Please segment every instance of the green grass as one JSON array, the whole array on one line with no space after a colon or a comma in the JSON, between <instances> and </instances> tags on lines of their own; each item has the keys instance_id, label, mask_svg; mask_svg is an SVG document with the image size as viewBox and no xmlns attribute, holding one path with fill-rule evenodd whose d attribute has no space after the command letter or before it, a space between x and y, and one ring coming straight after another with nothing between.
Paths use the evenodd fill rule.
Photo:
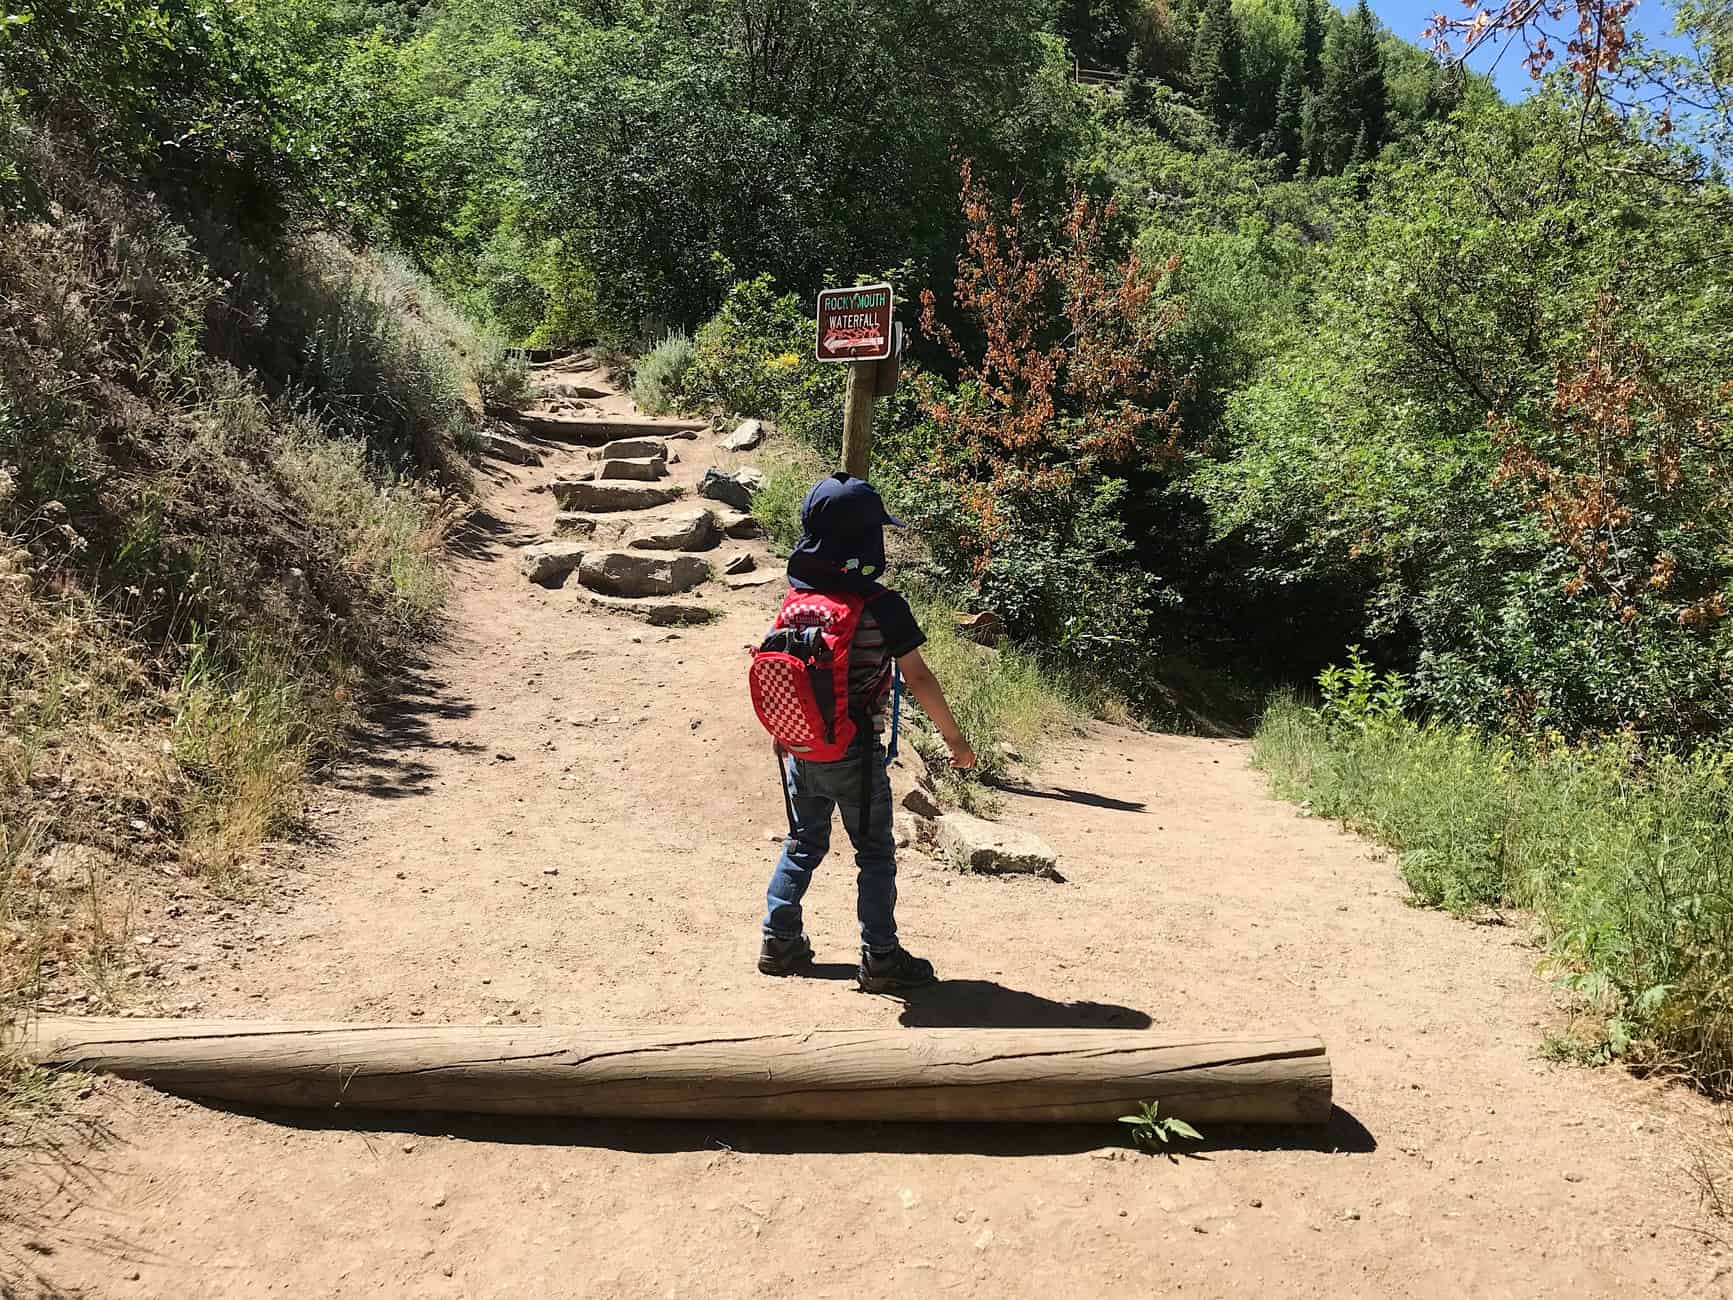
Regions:
<instances>
[{"instance_id":1,"label":"green grass","mask_svg":"<svg viewBox=\"0 0 1733 1300\"><path fill-rule=\"evenodd\" d=\"M1578 1058L1615 1057L1678 1071L1717 1096L1733 1093L1733 754L1706 751L1694 757L1647 758L1620 742L1539 752L1453 726L1421 726L1373 707L1311 709L1290 698L1271 705L1256 735L1256 756L1280 793L1398 850L1402 874L1419 902L1463 914L1501 905L1532 909L1548 948L1551 968L1600 1027L1595 1042L1569 1047ZM1562 1041L1548 1050L1567 1055Z\"/></svg>"}]
</instances>

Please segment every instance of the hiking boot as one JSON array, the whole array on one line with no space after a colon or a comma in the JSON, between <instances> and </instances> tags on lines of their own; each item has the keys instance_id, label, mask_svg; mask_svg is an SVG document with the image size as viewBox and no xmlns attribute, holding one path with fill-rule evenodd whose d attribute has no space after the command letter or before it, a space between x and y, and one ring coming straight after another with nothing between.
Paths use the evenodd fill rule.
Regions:
<instances>
[{"instance_id":1,"label":"hiking boot","mask_svg":"<svg viewBox=\"0 0 1733 1300\"><path fill-rule=\"evenodd\" d=\"M899 945L890 951L882 954L863 949L857 979L860 989L870 993L887 993L922 987L935 983L937 979L933 966L929 961L915 957Z\"/></svg>"},{"instance_id":2,"label":"hiking boot","mask_svg":"<svg viewBox=\"0 0 1733 1300\"><path fill-rule=\"evenodd\" d=\"M790 974L811 961L814 955L812 946L804 935L788 938L765 935L762 942L758 965L759 973L778 976Z\"/></svg>"}]
</instances>

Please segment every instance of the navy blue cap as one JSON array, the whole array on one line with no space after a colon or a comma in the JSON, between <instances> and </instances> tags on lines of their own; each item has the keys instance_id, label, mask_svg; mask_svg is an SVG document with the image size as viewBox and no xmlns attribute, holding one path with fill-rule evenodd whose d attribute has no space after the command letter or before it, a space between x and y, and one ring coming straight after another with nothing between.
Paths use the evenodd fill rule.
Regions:
<instances>
[{"instance_id":1,"label":"navy blue cap","mask_svg":"<svg viewBox=\"0 0 1733 1300\"><path fill-rule=\"evenodd\" d=\"M789 577L796 586L808 587L871 585L881 578L886 567L882 526L904 526L886 508L880 495L869 482L840 471L819 481L805 497L801 514L803 534L789 561Z\"/></svg>"}]
</instances>

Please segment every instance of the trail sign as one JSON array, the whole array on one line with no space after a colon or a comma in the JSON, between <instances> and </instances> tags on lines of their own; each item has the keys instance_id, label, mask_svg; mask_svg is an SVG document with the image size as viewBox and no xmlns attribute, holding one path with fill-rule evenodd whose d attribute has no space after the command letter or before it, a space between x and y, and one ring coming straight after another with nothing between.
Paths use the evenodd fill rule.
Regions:
<instances>
[{"instance_id":1,"label":"trail sign","mask_svg":"<svg viewBox=\"0 0 1733 1300\"><path fill-rule=\"evenodd\" d=\"M893 297L891 285L884 283L821 291L817 301L815 355L817 360L841 362L881 361L891 357L893 346Z\"/></svg>"}]
</instances>

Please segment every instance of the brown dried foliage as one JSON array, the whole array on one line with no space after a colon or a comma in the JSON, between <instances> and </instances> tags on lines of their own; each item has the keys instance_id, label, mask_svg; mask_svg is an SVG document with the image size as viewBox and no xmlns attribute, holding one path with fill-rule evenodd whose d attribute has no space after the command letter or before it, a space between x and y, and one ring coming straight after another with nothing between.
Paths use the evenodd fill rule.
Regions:
<instances>
[{"instance_id":1,"label":"brown dried foliage","mask_svg":"<svg viewBox=\"0 0 1733 1300\"><path fill-rule=\"evenodd\" d=\"M961 364L955 394L925 380L921 391L924 410L945 433L928 473L962 485L963 498L978 527L973 542L977 566L983 566L1008 529L1001 502L1068 493L1103 466L1137 466L1176 458L1182 434L1178 405L1189 384L1163 354L1163 344L1182 317L1179 304L1157 297L1179 259L1148 267L1134 250L1118 260L1107 251L1105 229L1117 213L1113 204L1100 209L1083 196L1073 198L1056 248L1033 249L1020 227L1023 205L1015 200L1001 218L967 162L962 167L962 206L969 227L954 286L954 303L974 324L982 342L973 354L940 317L932 289L922 291L921 327Z\"/></svg>"},{"instance_id":2,"label":"brown dried foliage","mask_svg":"<svg viewBox=\"0 0 1733 1300\"><path fill-rule=\"evenodd\" d=\"M1559 370L1552 395L1532 422L1494 415L1490 422L1504 449L1493 481L1523 489L1547 536L1567 553L1577 567L1564 586L1570 595L1596 595L1627 625L1646 607L1665 611L1683 625L1707 633L1728 614L1728 596L1723 580L1700 564L1688 566L1660 537L1669 526L1710 546L1727 541L1733 522L1733 484L1726 461L1727 429L1721 410L1733 396L1733 385L1722 386L1714 409L1704 409L1663 375L1645 350L1618 333L1618 302L1603 293L1591 318L1588 345L1580 361Z\"/></svg>"}]
</instances>

